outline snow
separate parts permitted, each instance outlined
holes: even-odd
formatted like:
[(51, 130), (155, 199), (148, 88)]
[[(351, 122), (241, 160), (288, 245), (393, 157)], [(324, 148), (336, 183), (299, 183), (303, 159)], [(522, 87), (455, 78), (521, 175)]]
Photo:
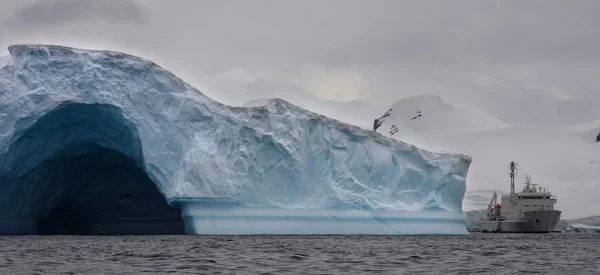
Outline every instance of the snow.
[[(151, 193), (147, 183), (143, 192), (138, 190), (143, 182), (153, 182), (159, 192), (171, 206), (181, 209), (186, 233), (209, 234), (345, 234), (465, 234), (462, 201), (466, 187), (465, 182), (471, 159), (466, 155), (451, 153), (433, 153), (394, 139), (311, 112), (279, 99), (270, 100), (263, 106), (249, 108), (227, 106), (213, 100), (150, 61), (118, 52), (78, 50), (59, 46), (19, 45), (10, 47), (12, 70), (0, 70), (0, 227), (19, 233), (35, 233), (37, 220), (52, 214), (57, 208), (69, 206), (68, 211), (81, 210), (68, 205), (79, 205), (91, 213), (68, 214), (79, 219), (90, 219), (102, 214), (103, 219), (91, 221), (97, 223), (114, 218), (120, 210), (105, 212), (100, 209), (113, 207), (112, 196), (118, 197), (116, 205), (125, 208), (141, 194)], [(172, 218), (172, 213), (161, 208), (159, 198), (145, 203), (149, 207), (135, 210), (146, 216), (145, 221), (158, 229), (161, 219)], [(134, 163), (132, 170), (117, 172), (103, 167), (115, 163)], [(89, 185), (104, 192), (99, 196), (84, 187)], [(88, 163), (85, 173), (73, 168)]]
[(438, 95), (427, 94), (425, 95), (419, 95), (403, 99), (396, 102), (389, 107), (389, 111), (384, 114), (380, 120), (382, 122), (377, 131), (387, 135), (396, 137), (401, 139), (401, 136), (412, 133), (451, 131), (460, 131), (476, 129), (483, 129), (503, 127), (507, 124), (484, 111), (463, 101), (444, 98)]
[(475, 91), (470, 94), (468, 98), (484, 109), (500, 119), (514, 124), (523, 125), (575, 125), (594, 121), (600, 119), (600, 98), (598, 98), (596, 91), (590, 90), (590, 94), (580, 97), (566, 98), (562, 98), (542, 90), (522, 90), (521, 87), (514, 87), (508, 86), (501, 90), (490, 92)]
[(2, 69), (4, 67), (12, 65), (14, 61), (11, 55), (6, 55), (8, 56), (4, 56), (0, 57), (0, 69)]

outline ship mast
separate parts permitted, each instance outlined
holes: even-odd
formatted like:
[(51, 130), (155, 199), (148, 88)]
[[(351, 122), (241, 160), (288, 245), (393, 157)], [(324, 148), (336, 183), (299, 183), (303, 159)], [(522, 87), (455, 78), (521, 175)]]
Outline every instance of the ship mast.
[(513, 161), (511, 161), (510, 164), (510, 168), (511, 186), (511, 196), (514, 196), (515, 194), (515, 176), (517, 173), (517, 164)]

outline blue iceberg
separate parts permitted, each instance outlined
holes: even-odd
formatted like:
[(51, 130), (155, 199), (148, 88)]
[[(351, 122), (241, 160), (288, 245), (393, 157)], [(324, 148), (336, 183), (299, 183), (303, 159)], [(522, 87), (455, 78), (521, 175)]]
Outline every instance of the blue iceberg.
[(264, 106), (247, 108), (226, 106), (207, 97), (169, 72), (149, 61), (118, 52), (82, 50), (58, 46), (34, 45), (17, 45), (9, 47), (10, 56), (0, 58), (0, 234), (371, 234), (467, 234), (462, 206), (470, 157), (458, 154), (428, 152), (402, 142), (304, 110), (283, 100), (273, 99)]

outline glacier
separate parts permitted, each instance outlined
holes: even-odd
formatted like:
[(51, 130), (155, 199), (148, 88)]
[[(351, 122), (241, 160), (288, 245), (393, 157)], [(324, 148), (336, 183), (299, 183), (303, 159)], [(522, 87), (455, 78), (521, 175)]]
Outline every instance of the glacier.
[(429, 152), (400, 141), (307, 111), (281, 99), (272, 99), (266, 105), (246, 108), (227, 106), (209, 98), (168, 71), (148, 60), (118, 52), (85, 50), (53, 45), (12, 45), (0, 68), (0, 234), (376, 234), (467, 234), (462, 204), (471, 157), (462, 154)]

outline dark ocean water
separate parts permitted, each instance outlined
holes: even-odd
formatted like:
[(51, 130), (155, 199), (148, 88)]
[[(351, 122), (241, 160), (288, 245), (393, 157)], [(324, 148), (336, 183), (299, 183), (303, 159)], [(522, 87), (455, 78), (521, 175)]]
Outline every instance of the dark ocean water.
[(243, 274), (481, 274), (600, 274), (600, 234), (475, 234), (468, 236), (277, 236), (75, 236), (0, 236), (0, 274)]

